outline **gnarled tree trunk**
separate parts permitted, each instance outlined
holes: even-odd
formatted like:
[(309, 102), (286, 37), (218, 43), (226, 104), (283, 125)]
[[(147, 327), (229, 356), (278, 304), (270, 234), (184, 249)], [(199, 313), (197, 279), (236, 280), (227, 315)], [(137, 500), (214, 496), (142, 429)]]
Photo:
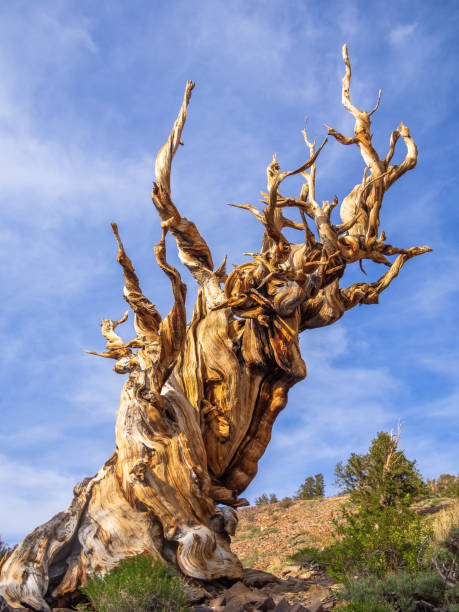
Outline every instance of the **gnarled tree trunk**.
[[(187, 82), (183, 104), (167, 141), (157, 155), (153, 201), (161, 220), (162, 238), (154, 250), (159, 265), (170, 279), (175, 304), (163, 320), (147, 297), (143, 295), (135, 270), (123, 247), (116, 225), (112, 226), (118, 245), (118, 260), (123, 269), (125, 298), (133, 312), (136, 337), (126, 344), (114, 329), (127, 319), (127, 312), (120, 321), (102, 320), (102, 332), (107, 340), (106, 352), (96, 354), (116, 360), (115, 372), (129, 374), (122, 391), (116, 426), (116, 451), (98, 473), (75, 487), (72, 505), (30, 534), (1, 567), (0, 592), (12, 607), (29, 606), (36, 610), (49, 610), (48, 602), (69, 600), (92, 574), (114, 567), (122, 558), (146, 552), (177, 566), (185, 575), (206, 580), (241, 577), (243, 568), (229, 546), (237, 520), (234, 508), (248, 503), (239, 497), (257, 473), (257, 463), (268, 445), (274, 420), (286, 404), (290, 387), (307, 376), (297, 337), (302, 330), (330, 325), (356, 304), (374, 304), (408, 259), (431, 250), (427, 247), (399, 248), (388, 245), (383, 231), (378, 239), (379, 215), (384, 193), (403, 173), (415, 166), (418, 152), (407, 128), (402, 124), (392, 133), (388, 154), (382, 159), (371, 145), (370, 118), (380, 103), (369, 113), (360, 110), (349, 101), (350, 63), (344, 46), (343, 105), (355, 118), (355, 136), (348, 138), (329, 127), (329, 134), (345, 145), (357, 144), (366, 165), (362, 182), (341, 203), (342, 224), (334, 225), (330, 217), (339, 200), (317, 204), (315, 190), (315, 167), (320, 150), (304, 136), (309, 155), (307, 162), (292, 172), (281, 172), (275, 156), (267, 168), (268, 186), (263, 212), (247, 204), (236, 205), (253, 213), (265, 227), (261, 250), (227, 276), (224, 263), (215, 271), (209, 248), (193, 223), (180, 215), (171, 198), (170, 177), (172, 161), (181, 139), (193, 83)], [(191, 322), (186, 324), (185, 299), (186, 289), (177, 270), (166, 262), (165, 236), (169, 231), (175, 239), (181, 262), (188, 267), (200, 287)], [(338, 286), (346, 265), (368, 259), (387, 266), (387, 272), (374, 283), (357, 283), (344, 289)], [(278, 189), (283, 179), (300, 172), (306, 180), (298, 198), (283, 197)], [(399, 136), (407, 146), (406, 160), (400, 166), (390, 164)], [(301, 230), (304, 240), (292, 245), (282, 234), (284, 226)], [(290, 221), (282, 212), (290, 206), (299, 209), (301, 222)], [(315, 232), (311, 231), (306, 216), (313, 220)], [(397, 255), (393, 263), (387, 257)]]

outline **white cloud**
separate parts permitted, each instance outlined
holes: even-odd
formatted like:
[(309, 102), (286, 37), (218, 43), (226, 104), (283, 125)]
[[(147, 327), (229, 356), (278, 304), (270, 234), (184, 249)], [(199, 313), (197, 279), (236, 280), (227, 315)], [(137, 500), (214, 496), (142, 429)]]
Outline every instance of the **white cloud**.
[(53, 469), (42, 469), (10, 459), (4, 455), (0, 455), (0, 487), (2, 502), (0, 506), (0, 532), (3, 539), (11, 544), (17, 543), (17, 539), (49, 519), (55, 514), (63, 510), (71, 503), (73, 487), (75, 484), (74, 477), (63, 474)]
[(411, 39), (417, 28), (416, 22), (411, 24), (399, 24), (389, 32), (389, 39), (392, 44), (397, 46), (407, 44), (410, 39)]

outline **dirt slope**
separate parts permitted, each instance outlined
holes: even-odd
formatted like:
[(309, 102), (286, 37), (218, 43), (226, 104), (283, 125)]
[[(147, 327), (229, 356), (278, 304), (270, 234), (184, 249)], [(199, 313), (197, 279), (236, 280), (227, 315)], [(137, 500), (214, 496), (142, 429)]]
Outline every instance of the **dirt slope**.
[(244, 566), (267, 570), (279, 575), (286, 563), (287, 557), (305, 546), (323, 547), (331, 541), (332, 518), (339, 513), (339, 509), (347, 498), (340, 497), (317, 500), (294, 501), (288, 508), (283, 501), (275, 504), (243, 508), (238, 511), (239, 521), (236, 536), (232, 538), (232, 549), (242, 561)]

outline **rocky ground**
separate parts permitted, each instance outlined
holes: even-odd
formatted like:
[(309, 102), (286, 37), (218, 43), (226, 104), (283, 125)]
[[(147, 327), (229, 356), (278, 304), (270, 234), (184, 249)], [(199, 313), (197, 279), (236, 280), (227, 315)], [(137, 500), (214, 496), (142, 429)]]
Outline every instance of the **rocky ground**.
[(285, 502), (279, 502), (275, 504), (243, 508), (238, 511), (239, 521), (236, 536), (232, 538), (232, 549), (238, 556), (245, 567), (251, 567), (268, 571), (281, 576), (288, 557), (298, 550), (307, 546), (322, 548), (331, 542), (332, 518), (338, 514), (343, 502), (348, 498), (340, 497), (315, 500), (304, 500), (292, 502), (289, 506), (285, 507)]
[(324, 572), (314, 565), (303, 566), (289, 560), (290, 555), (306, 546), (323, 547), (331, 541), (332, 520), (339, 512), (345, 498), (339, 497), (320, 500), (281, 502), (275, 504), (245, 508), (238, 510), (239, 523), (236, 535), (232, 539), (232, 549), (240, 558), (245, 568), (244, 579), (228, 588), (223, 585), (206, 586), (211, 593), (194, 608), (195, 612), (240, 612), (254, 610), (273, 610), (277, 612), (326, 612), (335, 606), (334, 593), (338, 587)]
[[(321, 548), (330, 543), (332, 538), (333, 518), (338, 516), (345, 497), (287, 502), (238, 509), (239, 522), (236, 534), (232, 539), (232, 548), (244, 564), (244, 578), (234, 583), (216, 581), (211, 584), (204, 584), (200, 581), (190, 581), (189, 590), (192, 603), (191, 612), (250, 612), (254, 611), (295, 612), (325, 612), (335, 607), (336, 603), (335, 593), (340, 587), (318, 567), (313, 564), (300, 565), (288, 558), (297, 551), (307, 546)], [(434, 520), (440, 511), (452, 504), (450, 499), (427, 499), (415, 508), (419, 513), (431, 515)], [(71, 612), (68, 608), (55, 608), (54, 612)]]
[[(316, 500), (304, 500), (243, 508), (238, 511), (239, 522), (236, 534), (232, 539), (232, 549), (240, 558), (244, 566), (244, 578), (231, 586), (215, 584), (205, 586), (207, 594), (197, 591), (194, 612), (239, 612), (261, 610), (272, 610), (276, 612), (325, 612), (336, 606), (336, 591), (341, 588), (315, 564), (297, 564), (288, 557), (302, 548), (309, 546), (321, 549), (332, 541), (333, 518), (338, 517), (342, 506), (347, 500), (346, 496)], [(454, 503), (447, 499), (426, 499), (415, 507), (420, 514), (432, 515), (432, 519), (438, 522), (436, 517), (441, 515), (441, 511)]]

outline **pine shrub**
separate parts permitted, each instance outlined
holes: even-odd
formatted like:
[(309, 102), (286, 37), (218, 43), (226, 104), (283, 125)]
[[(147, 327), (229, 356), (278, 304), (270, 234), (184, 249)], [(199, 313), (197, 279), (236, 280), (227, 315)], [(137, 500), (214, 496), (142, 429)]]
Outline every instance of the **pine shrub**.
[[(348, 602), (336, 608), (341, 612), (347, 612), (374, 611), (379, 610), (383, 611), (412, 612), (427, 609), (432, 609), (442, 604), (444, 596), (444, 584), (435, 572), (425, 572), (415, 576), (409, 574), (405, 572), (389, 573), (383, 578), (378, 578), (374, 576), (369, 576), (349, 583), (344, 591), (338, 596)], [(427, 602), (426, 606), (421, 602)]]

